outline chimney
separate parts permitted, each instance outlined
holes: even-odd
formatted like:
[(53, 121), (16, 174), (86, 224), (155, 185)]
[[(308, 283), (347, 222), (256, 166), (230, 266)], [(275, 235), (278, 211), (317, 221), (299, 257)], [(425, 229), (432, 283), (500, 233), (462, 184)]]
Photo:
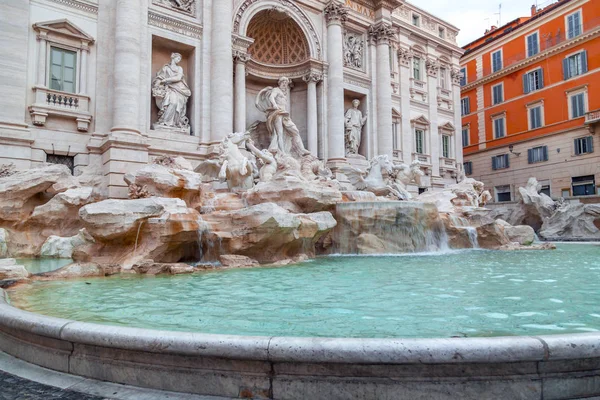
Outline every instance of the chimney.
[(535, 4), (531, 6), (531, 16), (537, 15), (536, 14), (538, 11), (536, 6)]

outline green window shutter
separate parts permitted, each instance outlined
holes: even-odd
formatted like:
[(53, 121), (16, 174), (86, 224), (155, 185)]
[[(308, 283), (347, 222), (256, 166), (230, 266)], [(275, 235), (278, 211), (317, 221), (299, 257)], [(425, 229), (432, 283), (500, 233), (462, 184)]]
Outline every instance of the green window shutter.
[(524, 74), (523, 77), (523, 88), (524, 94), (528, 94), (530, 91), (529, 85), (528, 74)]
[(578, 139), (574, 139), (574, 145), (575, 153), (576, 155), (580, 155), (581, 154), (580, 149), (578, 145)]
[(592, 136), (588, 136), (586, 139), (587, 143), (587, 149), (589, 153), (592, 153), (593, 151), (593, 138)]
[(531, 164), (533, 163), (533, 149), (528, 149), (528, 163)]
[(496, 157), (494, 157), (496, 156), (492, 157), (492, 168), (493, 170), (497, 170), (497, 168)]
[(582, 73), (584, 73), (588, 72), (587, 52), (585, 50), (580, 53), (582, 68)]
[(543, 68), (542, 68), (538, 70), (539, 77), (540, 89), (544, 87), (544, 77)]
[(543, 146), (543, 159), (544, 161), (548, 161), (548, 146)]

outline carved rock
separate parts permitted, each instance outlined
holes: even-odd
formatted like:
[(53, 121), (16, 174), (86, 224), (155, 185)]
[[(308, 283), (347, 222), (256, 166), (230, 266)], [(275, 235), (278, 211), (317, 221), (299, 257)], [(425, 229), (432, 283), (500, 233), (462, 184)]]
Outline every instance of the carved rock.
[(139, 274), (155, 275), (164, 274), (168, 274), (172, 275), (192, 273), (195, 271), (194, 267), (190, 265), (182, 263), (157, 263), (152, 260), (145, 260), (133, 265), (132, 269)]
[(557, 209), (552, 216), (544, 220), (543, 226), (539, 232), (539, 236), (548, 240), (558, 240), (566, 238), (571, 239), (579, 239), (592, 240), (600, 238), (600, 204), (593, 204), (571, 203)]
[(0, 259), (0, 280), (18, 280), (27, 279), (31, 274), (26, 270), (24, 266), (18, 265), (15, 259), (11, 258), (4, 259)]
[(488, 249), (497, 249), (512, 242), (510, 240), (505, 233), (504, 225), (495, 221), (477, 227), (478, 240), (480, 247)]
[(205, 240), (218, 244), (219, 254), (234, 254), (243, 255), (254, 259), (262, 263), (267, 263), (294, 257), (301, 254), (314, 256), (316, 243), (321, 237), (335, 226), (336, 222), (330, 212), (322, 212), (307, 214), (294, 214), (273, 203), (264, 203), (239, 210), (227, 212), (222, 211), (202, 216), (211, 228)]
[(72, 258), (74, 248), (75, 248), (89, 242), (93, 242), (93, 238), (83, 229), (76, 235), (71, 237), (63, 237), (52, 235), (48, 237), (42, 246), (40, 252), (40, 257), (55, 258)]
[(0, 258), (3, 258), (8, 257), (9, 253), (8, 250), (8, 246), (9, 234), (7, 230), (3, 228), (0, 228)]
[(229, 254), (219, 256), (219, 260), (222, 266), (226, 268), (241, 268), (258, 266), (260, 264), (256, 260), (246, 256)]

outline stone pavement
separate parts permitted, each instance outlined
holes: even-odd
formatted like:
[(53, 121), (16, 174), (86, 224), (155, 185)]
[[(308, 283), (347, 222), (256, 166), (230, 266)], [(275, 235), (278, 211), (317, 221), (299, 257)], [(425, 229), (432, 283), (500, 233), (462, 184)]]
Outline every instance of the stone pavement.
[(42, 384), (21, 378), (2, 371), (0, 371), (0, 400), (52, 400), (56, 399), (75, 400), (101, 400), (106, 398), (93, 396), (70, 390), (62, 389), (52, 386)]

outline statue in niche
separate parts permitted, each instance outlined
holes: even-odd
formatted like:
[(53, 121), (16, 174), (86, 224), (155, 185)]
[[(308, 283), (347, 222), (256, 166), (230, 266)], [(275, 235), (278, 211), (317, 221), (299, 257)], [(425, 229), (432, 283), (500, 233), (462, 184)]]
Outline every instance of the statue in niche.
[(288, 78), (283, 77), (278, 80), (278, 87), (267, 87), (260, 91), (256, 99), (255, 104), (258, 109), (265, 113), (267, 119), (266, 123), (271, 139), (268, 150), (272, 153), (279, 151), (286, 155), (290, 155), (297, 160), (310, 153), (304, 147), (298, 128), (291, 119), (287, 107), (287, 98), (285, 94), (290, 82)]
[(357, 154), (360, 146), (362, 134), (362, 129), (367, 119), (367, 114), (363, 117), (362, 113), (358, 108), (360, 104), (360, 100), (356, 99), (352, 101), (353, 108), (348, 109), (345, 115), (345, 134), (346, 154)]
[(158, 127), (175, 128), (189, 132), (189, 120), (186, 115), (187, 105), (191, 92), (184, 78), (183, 68), (177, 65), (183, 59), (180, 53), (172, 53), (170, 63), (164, 65), (153, 80), (152, 87), (152, 94), (159, 109), (159, 118), (154, 127)]
[(344, 60), (345, 66), (357, 69), (362, 69), (363, 65), (363, 41), (360, 36), (350, 33), (346, 33), (344, 43)]

